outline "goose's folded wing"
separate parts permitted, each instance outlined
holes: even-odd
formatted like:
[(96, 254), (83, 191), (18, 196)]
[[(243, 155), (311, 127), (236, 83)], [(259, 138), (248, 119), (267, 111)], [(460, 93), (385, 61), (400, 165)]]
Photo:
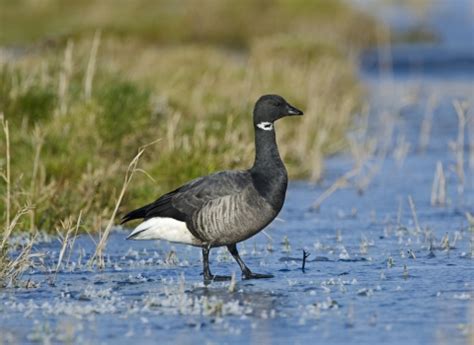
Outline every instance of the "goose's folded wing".
[(168, 217), (187, 222), (195, 212), (201, 209), (204, 205), (210, 201), (221, 197), (238, 193), (245, 189), (252, 181), (250, 173), (246, 171), (223, 171), (208, 176), (197, 178), (182, 186), (162, 196), (152, 203), (130, 212), (122, 218), (122, 224), (133, 219), (147, 219), (155, 217)]
[(188, 217), (190, 217), (197, 211), (209, 202), (226, 196), (238, 194), (244, 190), (252, 181), (249, 173), (242, 171), (225, 171), (198, 179), (189, 185), (186, 185), (171, 198), (171, 205)]

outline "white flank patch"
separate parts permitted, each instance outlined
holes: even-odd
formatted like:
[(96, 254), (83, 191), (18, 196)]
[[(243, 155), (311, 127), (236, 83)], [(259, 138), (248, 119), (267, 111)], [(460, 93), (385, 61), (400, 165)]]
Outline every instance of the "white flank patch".
[(195, 238), (187, 228), (186, 223), (172, 218), (159, 217), (155, 217), (147, 220), (137, 226), (134, 230), (126, 239), (141, 240), (166, 240), (171, 242), (175, 242), (187, 244), (194, 244), (199, 241)]
[(269, 131), (273, 130), (273, 124), (270, 122), (261, 122), (256, 125), (257, 127), (263, 130)]

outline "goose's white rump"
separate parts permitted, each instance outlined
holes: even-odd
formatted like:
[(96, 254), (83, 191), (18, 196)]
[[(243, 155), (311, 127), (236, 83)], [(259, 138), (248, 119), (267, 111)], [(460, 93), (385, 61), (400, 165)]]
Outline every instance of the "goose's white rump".
[(126, 239), (141, 240), (165, 240), (173, 242), (195, 245), (200, 241), (191, 234), (187, 227), (186, 223), (172, 218), (162, 217), (155, 217), (147, 220), (137, 226), (134, 230)]

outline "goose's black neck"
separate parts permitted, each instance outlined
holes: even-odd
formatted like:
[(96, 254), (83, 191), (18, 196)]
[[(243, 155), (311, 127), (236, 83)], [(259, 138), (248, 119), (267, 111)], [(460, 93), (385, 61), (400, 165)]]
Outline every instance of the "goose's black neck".
[(253, 166), (250, 170), (254, 184), (259, 193), (278, 211), (281, 209), (285, 196), (288, 181), (286, 168), (280, 157), (277, 145), (275, 132), (273, 129), (269, 130), (265, 130), (255, 127), (255, 161)]
[(252, 168), (253, 171), (259, 171), (267, 173), (274, 171), (274, 169), (278, 170), (285, 169), (284, 165), (280, 157), (277, 145), (275, 132), (273, 129), (269, 130), (263, 130), (259, 128), (255, 128), (255, 159), (254, 164)]

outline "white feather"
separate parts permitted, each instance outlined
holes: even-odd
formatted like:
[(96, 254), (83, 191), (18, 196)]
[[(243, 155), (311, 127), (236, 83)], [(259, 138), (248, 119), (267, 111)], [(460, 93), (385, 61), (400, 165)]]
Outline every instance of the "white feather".
[(159, 217), (155, 217), (147, 220), (137, 226), (134, 230), (126, 239), (143, 240), (166, 240), (171, 242), (175, 242), (187, 244), (195, 244), (199, 242), (187, 228), (186, 223), (172, 218)]
[(267, 131), (269, 131), (273, 130), (273, 124), (270, 122), (261, 122), (256, 125), (256, 126), (261, 129)]

